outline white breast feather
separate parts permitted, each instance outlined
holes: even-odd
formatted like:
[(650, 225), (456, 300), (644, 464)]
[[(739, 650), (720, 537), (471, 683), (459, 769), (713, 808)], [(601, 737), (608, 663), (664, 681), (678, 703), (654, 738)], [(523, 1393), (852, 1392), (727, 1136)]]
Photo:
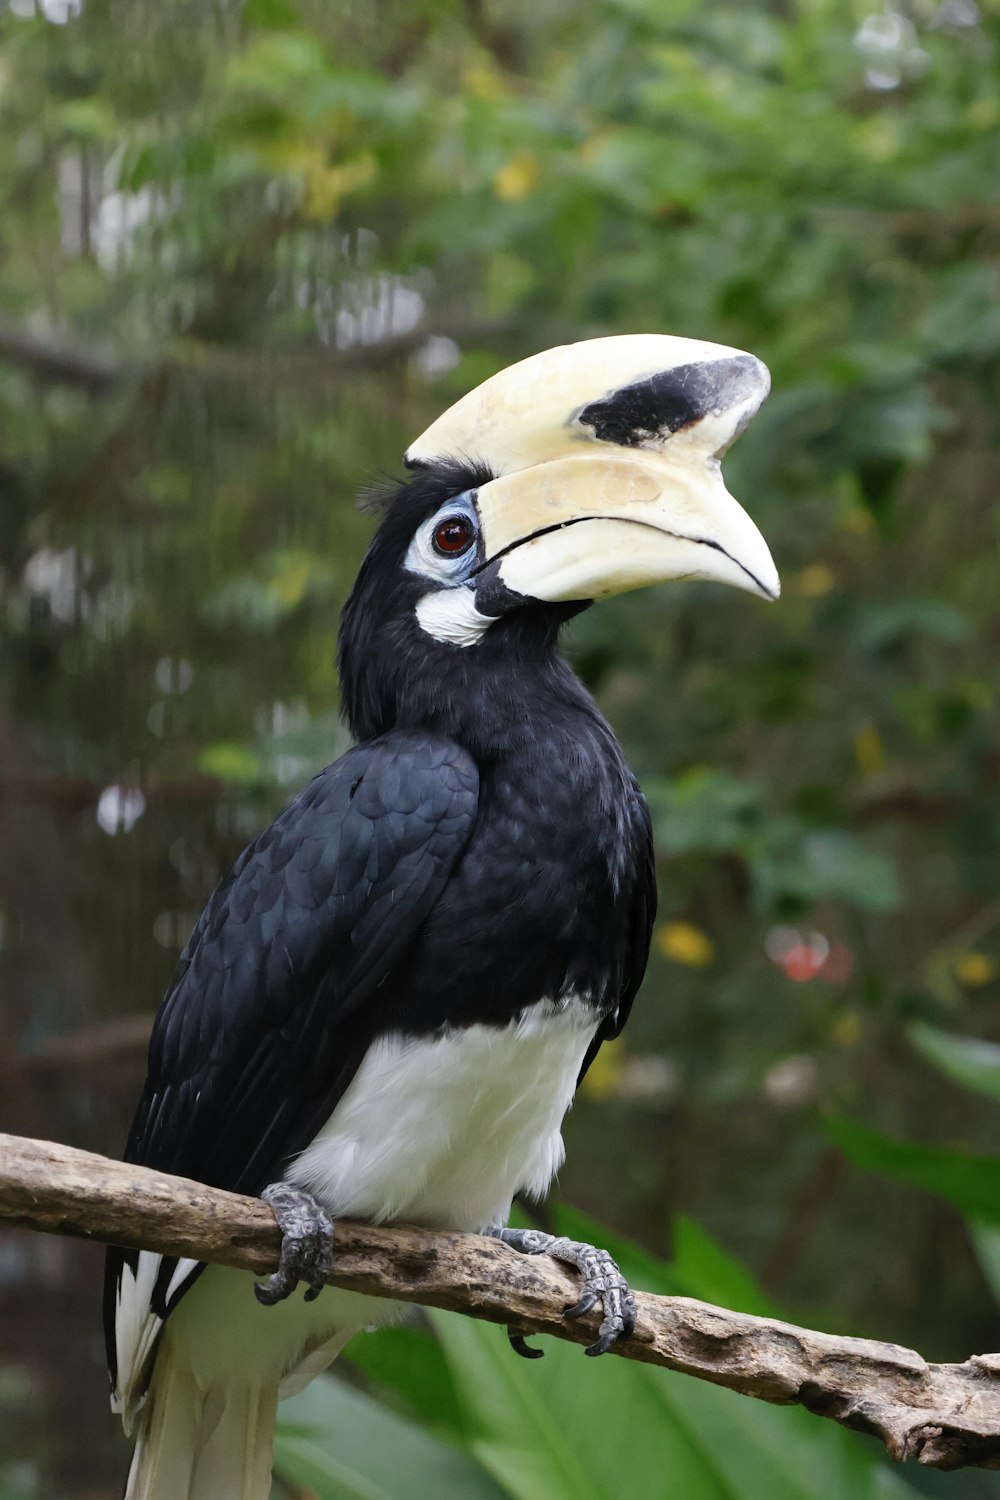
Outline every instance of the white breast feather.
[(290, 1165), (285, 1177), (318, 1196), (335, 1217), (358, 1217), (380, 1222), (395, 1219), (475, 1232), (505, 1221), (515, 1192), (538, 1196), (545, 1191), (563, 1159), (561, 1123), (572, 1099), (581, 1062), (598, 1024), (593, 1009), (578, 1002), (535, 1005), (504, 1028), (477, 1024), (419, 1040), (391, 1034), (374, 1042), (355, 1077), (314, 1142)]

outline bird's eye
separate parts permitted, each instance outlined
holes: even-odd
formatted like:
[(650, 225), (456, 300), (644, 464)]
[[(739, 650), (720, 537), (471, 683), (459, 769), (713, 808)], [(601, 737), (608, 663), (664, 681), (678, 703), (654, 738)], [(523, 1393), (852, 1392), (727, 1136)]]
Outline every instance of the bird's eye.
[(472, 521), (464, 515), (459, 514), (444, 518), (435, 525), (432, 535), (432, 543), (435, 551), (444, 556), (452, 557), (460, 555), (465, 552), (472, 546), (475, 539), (475, 531)]

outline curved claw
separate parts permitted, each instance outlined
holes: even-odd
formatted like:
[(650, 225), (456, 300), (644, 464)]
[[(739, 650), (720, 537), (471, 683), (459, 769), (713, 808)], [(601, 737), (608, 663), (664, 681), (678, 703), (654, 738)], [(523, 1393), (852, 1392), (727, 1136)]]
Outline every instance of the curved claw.
[(575, 1320), (585, 1316), (593, 1309), (600, 1299), (597, 1293), (592, 1291), (586, 1291), (578, 1303), (564, 1309), (563, 1316), (569, 1320)]
[(254, 1283), (254, 1294), (259, 1303), (265, 1306), (272, 1306), (287, 1298), (294, 1289), (296, 1279), (285, 1276), (280, 1270), (271, 1275), (263, 1282)]
[(544, 1357), (544, 1350), (532, 1347), (527, 1344), (525, 1336), (513, 1329), (507, 1328), (508, 1339), (512, 1349), (520, 1356), (527, 1359), (536, 1359)]

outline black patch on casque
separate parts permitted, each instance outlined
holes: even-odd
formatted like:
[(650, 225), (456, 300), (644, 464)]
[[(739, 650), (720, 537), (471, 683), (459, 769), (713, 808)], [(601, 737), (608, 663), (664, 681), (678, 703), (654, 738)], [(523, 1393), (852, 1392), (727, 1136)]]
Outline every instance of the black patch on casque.
[(760, 390), (760, 368), (757, 360), (747, 354), (729, 358), (688, 364), (652, 375), (587, 405), (575, 416), (579, 425), (592, 428), (597, 440), (636, 448), (649, 440), (662, 439), (697, 422), (709, 414), (719, 414), (740, 404)]

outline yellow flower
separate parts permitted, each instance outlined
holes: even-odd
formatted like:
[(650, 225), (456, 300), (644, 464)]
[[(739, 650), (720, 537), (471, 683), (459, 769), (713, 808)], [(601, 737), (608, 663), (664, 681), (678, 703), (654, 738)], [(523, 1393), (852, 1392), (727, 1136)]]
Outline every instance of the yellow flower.
[(902, 134), (899, 124), (884, 112), (880, 111), (863, 121), (856, 130), (856, 139), (858, 148), (861, 154), (878, 163), (885, 163), (893, 159), (899, 152), (902, 142)]
[(660, 925), (656, 932), (656, 942), (660, 952), (671, 961), (688, 966), (702, 967), (710, 963), (714, 956), (714, 947), (709, 937), (693, 924), (683, 921), (672, 921)]
[(961, 956), (954, 961), (954, 972), (959, 981), (968, 987), (982, 987), (991, 982), (997, 975), (998, 970), (996, 962), (988, 955), (980, 952), (971, 952)]
[(314, 566), (311, 557), (298, 552), (283, 555), (279, 560), (276, 568), (269, 582), (269, 589), (280, 603), (290, 609), (300, 604), (305, 597), (314, 575)]
[(808, 565), (799, 572), (797, 581), (799, 592), (804, 596), (810, 598), (820, 597), (828, 593), (834, 588), (836, 581), (835, 575), (830, 567), (822, 563)]
[(477, 64), (466, 69), (464, 77), (465, 88), (476, 98), (488, 102), (494, 102), (502, 98), (506, 91), (505, 83), (500, 75), (488, 67)]
[(1000, 120), (1000, 107), (996, 98), (991, 96), (978, 98), (970, 103), (965, 112), (965, 117), (969, 125), (975, 130), (991, 130)]
[(493, 186), (496, 196), (504, 201), (515, 202), (524, 200), (536, 190), (540, 177), (540, 166), (537, 158), (529, 151), (519, 151), (502, 167), (494, 175)]
[(584, 1095), (596, 1100), (603, 1100), (615, 1095), (625, 1065), (626, 1053), (622, 1041), (616, 1041), (602, 1046), (590, 1067), (581, 1085), (581, 1091)]
[(855, 758), (859, 769), (866, 774), (871, 774), (881, 769), (885, 763), (885, 754), (879, 734), (873, 726), (867, 725), (856, 734), (854, 741)]
[(854, 535), (861, 536), (869, 535), (875, 526), (871, 513), (860, 503), (855, 502), (846, 508), (838, 523), (841, 530)]
[(839, 1017), (832, 1029), (832, 1037), (841, 1046), (850, 1047), (857, 1043), (861, 1035), (861, 1023), (858, 1014), (853, 1011), (848, 1011)]
[(334, 217), (343, 198), (368, 188), (378, 175), (378, 167), (374, 154), (368, 152), (336, 165), (328, 165), (322, 155), (310, 162), (306, 175), (307, 190), (302, 212), (312, 220), (326, 221)]

